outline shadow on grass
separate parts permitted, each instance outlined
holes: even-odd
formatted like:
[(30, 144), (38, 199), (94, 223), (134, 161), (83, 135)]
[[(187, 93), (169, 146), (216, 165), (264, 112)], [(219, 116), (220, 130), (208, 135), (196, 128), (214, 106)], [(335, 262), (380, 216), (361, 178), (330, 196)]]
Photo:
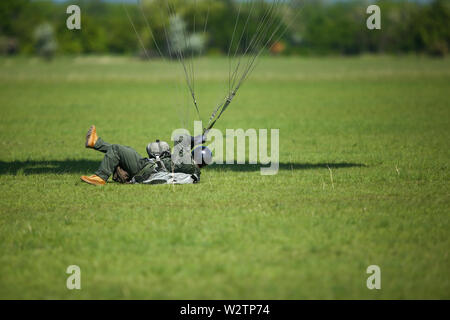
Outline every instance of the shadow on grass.
[(0, 161), (0, 175), (7, 175), (5, 174), (13, 175), (22, 174), (26, 175), (41, 174), (61, 174), (84, 173), (93, 172), (97, 170), (100, 164), (100, 161), (81, 159), (83, 160), (60, 160), (38, 161), (28, 160), (30, 161), (14, 161), (8, 162)]
[[(27, 161), (12, 161), (10, 162), (0, 161), (0, 175), (13, 175), (22, 174), (26, 175), (41, 174), (73, 174), (90, 173), (95, 172), (100, 164), (100, 161), (94, 160), (88, 160), (83, 159), (79, 160), (71, 160)], [(365, 167), (364, 164), (341, 162), (343, 163), (279, 163), (279, 170), (298, 170), (331, 169), (361, 167)], [(268, 167), (268, 165), (252, 165), (248, 164), (240, 165), (237, 164), (231, 165), (222, 164), (224, 165), (212, 165), (205, 170), (222, 171), (233, 171), (244, 172), (259, 171), (263, 167)]]
[[(301, 170), (328, 169), (350, 168), (355, 167), (367, 167), (363, 164), (342, 162), (340, 163), (279, 163), (279, 170), (294, 170), (292, 171)], [(266, 167), (270, 167), (270, 165), (264, 165), (258, 164), (254, 165), (250, 164), (236, 164), (232, 165), (220, 164), (222, 165), (215, 164), (217, 165), (212, 165), (206, 170), (231, 171), (249, 172), (252, 171), (260, 171), (260, 169)]]

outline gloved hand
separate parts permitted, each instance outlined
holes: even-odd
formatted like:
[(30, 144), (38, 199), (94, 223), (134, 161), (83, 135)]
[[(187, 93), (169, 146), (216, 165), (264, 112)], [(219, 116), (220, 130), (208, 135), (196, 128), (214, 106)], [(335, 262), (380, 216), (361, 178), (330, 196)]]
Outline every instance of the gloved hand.
[(191, 136), (191, 148), (193, 148), (198, 145), (204, 144), (205, 143), (207, 139), (206, 136), (209, 131), (208, 129), (203, 135), (200, 135), (195, 137)]

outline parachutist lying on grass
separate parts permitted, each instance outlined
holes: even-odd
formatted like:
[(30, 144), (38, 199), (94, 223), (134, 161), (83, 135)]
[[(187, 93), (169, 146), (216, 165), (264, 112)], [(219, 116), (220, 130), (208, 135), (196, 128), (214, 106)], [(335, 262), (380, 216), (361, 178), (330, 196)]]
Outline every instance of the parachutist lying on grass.
[(92, 185), (105, 185), (112, 174), (115, 182), (135, 184), (137, 183), (146, 184), (185, 184), (196, 183), (200, 181), (201, 168), (211, 163), (212, 159), (212, 153), (207, 147), (201, 146), (195, 149), (195, 146), (203, 144), (206, 140), (206, 135), (195, 137), (186, 135), (180, 136), (175, 140), (174, 147), (174, 156), (171, 154), (169, 145), (166, 142), (158, 141), (151, 143), (147, 146), (147, 152), (150, 158), (144, 158), (136, 151), (130, 147), (114, 144), (110, 144), (97, 136), (96, 127), (92, 126), (89, 130), (86, 137), (86, 148), (90, 148), (105, 153), (104, 158), (95, 174), (91, 176), (82, 176), (81, 180)]

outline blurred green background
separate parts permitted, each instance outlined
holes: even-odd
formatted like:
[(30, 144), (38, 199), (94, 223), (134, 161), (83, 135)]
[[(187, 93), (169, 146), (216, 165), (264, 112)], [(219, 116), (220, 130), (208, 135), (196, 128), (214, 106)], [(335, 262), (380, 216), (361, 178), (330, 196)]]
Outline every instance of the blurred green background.
[[(283, 6), (274, 17), (288, 28), (272, 53), (289, 55), (296, 54), (334, 54), (387, 53), (407, 53), (411, 52), (442, 56), (448, 54), (450, 39), (450, 2), (445, 0), (423, 1), (382, 0), (378, 1), (348, 1), (292, 0), (278, 6)], [(50, 54), (143, 54), (135, 33), (126, 14), (126, 9), (151, 56), (157, 56), (155, 41), (161, 47), (163, 54), (167, 54), (164, 27), (169, 25), (166, 0), (143, 0), (111, 1), (89, 0), (55, 1), (1, 0), (0, 5), (0, 53), (6, 55), (40, 53), (40, 35), (50, 33)], [(186, 25), (186, 29), (196, 46), (193, 50), (200, 54), (226, 54), (231, 41), (238, 12), (244, 18), (254, 5), (247, 32), (252, 35), (265, 10), (273, 4), (269, 1), (197, 0), (171, 0), (171, 4), (179, 15), (180, 21)], [(375, 3), (380, 6), (382, 15), (382, 32), (366, 29), (366, 7)], [(66, 24), (67, 14), (66, 9), (72, 3), (81, 7), (82, 29), (69, 33)], [(245, 19), (240, 19), (236, 31), (241, 31), (245, 24)], [(207, 18), (207, 30), (203, 32)], [(149, 31), (146, 18), (153, 33)]]

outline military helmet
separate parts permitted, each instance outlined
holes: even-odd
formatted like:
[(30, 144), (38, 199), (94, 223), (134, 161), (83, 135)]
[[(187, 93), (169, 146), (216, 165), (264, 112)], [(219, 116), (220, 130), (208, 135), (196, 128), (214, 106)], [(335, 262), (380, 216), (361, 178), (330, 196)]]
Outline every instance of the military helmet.
[(170, 156), (171, 156), (170, 149), (171, 151), (169, 144), (166, 142), (158, 140), (156, 140), (156, 142), (149, 143), (147, 147), (147, 152), (150, 158), (153, 159), (160, 158), (164, 158)]
[(211, 151), (208, 147), (204, 146), (199, 146), (192, 151), (192, 156), (196, 164), (200, 167), (206, 166), (211, 164), (213, 159), (213, 155)]

